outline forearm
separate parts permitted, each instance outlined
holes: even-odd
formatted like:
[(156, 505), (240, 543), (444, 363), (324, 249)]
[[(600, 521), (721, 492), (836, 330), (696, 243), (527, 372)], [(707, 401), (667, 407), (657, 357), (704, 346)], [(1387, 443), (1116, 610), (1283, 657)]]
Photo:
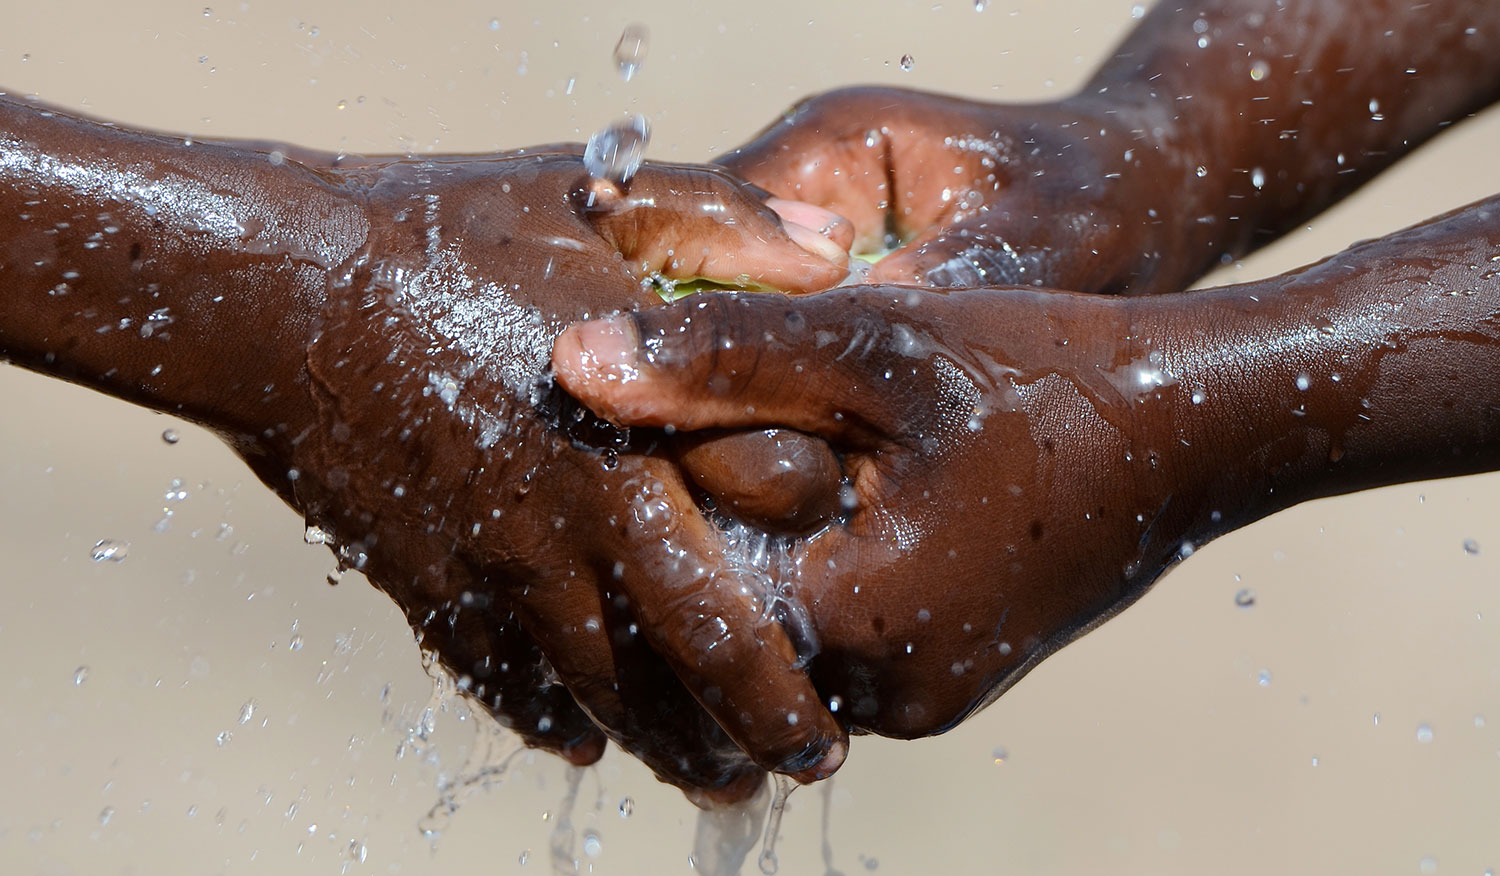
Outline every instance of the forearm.
[(168, 410), (212, 427), (241, 442), (292, 437), (312, 421), (305, 384), (304, 351), (328, 284), (350, 271), (367, 241), (369, 228), (363, 208), (336, 183), (274, 153), (137, 133), (70, 117), (8, 98), (0, 98), (0, 357), (155, 409)]
[(1309, 498), (1387, 484), (1500, 469), (1500, 262), (1495, 261), (1500, 233), (1500, 198), (1494, 198), (1376, 241), (1361, 244), (1310, 268), (1263, 282), (1132, 302), (1134, 335), (1157, 340), (1168, 383), (1151, 403), (1139, 406), (1138, 426), (1166, 454), (1177, 500), (1190, 518), (1185, 529), (1199, 540)]
[(1241, 254), (1276, 237), (1330, 205), (1436, 133), (1500, 98), (1500, 3), (1478, 0), (1415, 4), (1397, 0), (1303, 0), (1286, 4), (1257, 0), (1212, 0), (1203, 4), (1159, 3), (1075, 99), (1113, 107), (1133, 118), (1138, 138), (1173, 154), (1173, 178), (1160, 181), (1176, 199), (1171, 227), (1206, 269), (1224, 253)]

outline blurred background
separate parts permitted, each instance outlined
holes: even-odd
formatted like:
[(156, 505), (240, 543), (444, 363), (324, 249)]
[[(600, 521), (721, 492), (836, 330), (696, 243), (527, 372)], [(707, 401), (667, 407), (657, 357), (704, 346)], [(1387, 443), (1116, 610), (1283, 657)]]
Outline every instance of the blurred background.
[[(521, 755), (428, 838), (418, 827), (475, 745), (475, 721), (451, 702), (426, 741), (410, 737), (433, 690), (411, 635), (390, 603), (354, 573), (330, 588), (331, 553), (302, 543), (302, 523), (206, 432), (54, 381), (0, 367), (0, 870), (16, 873), (550, 873), (554, 846), (587, 873), (690, 873), (696, 809), (614, 751), (598, 767), (576, 772), (543, 755)], [(907, 743), (860, 738), (835, 781), (793, 793), (778, 850), (782, 873), (1485, 873), (1500, 862), (1500, 477), (1485, 476), (1395, 488), (1309, 504), (1205, 546), (1127, 613), (1051, 659), (990, 709), (943, 738)], [(1024, 102), (1073, 90), (1133, 22), (1130, 0), (679, 4), (664, 2), (251, 2), (7, 3), (0, 35), (0, 87), (121, 124), (212, 137), (256, 137), (350, 152), (481, 151), (586, 136), (628, 110), (651, 118), (653, 159), (699, 161), (748, 138), (800, 95), (867, 81)], [(1276, 273), (1500, 190), (1500, 116), (1493, 112), (1454, 129), (1308, 228), (1213, 278), (1224, 282)], [(649, 28), (649, 54), (628, 84), (617, 75), (611, 51), (629, 23)], [(91, 559), (101, 539), (118, 543), (113, 558)]]

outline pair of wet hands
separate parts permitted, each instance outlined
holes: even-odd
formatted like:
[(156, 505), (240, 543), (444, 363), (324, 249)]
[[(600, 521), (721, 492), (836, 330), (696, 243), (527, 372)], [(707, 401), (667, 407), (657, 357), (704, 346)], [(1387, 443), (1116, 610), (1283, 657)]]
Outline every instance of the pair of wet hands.
[[(1115, 585), (1053, 560), (1043, 532), (1074, 509), (1045, 507), (1060, 475), (1030, 429), (1046, 400), (1018, 398), (992, 348), (1012, 318), (986, 292), (953, 287), (1042, 286), (1090, 291), (1153, 291), (1182, 284), (1152, 242), (1139, 203), (1171, 170), (1147, 148), (1128, 166), (1094, 129), (1128, 130), (1128, 118), (1083, 106), (1002, 107), (880, 88), (816, 97), (713, 167), (646, 165), (624, 186), (588, 180), (577, 155), (546, 148), (491, 159), (427, 164), (406, 186), (391, 184), (391, 208), (426, 203), (434, 221), (395, 227), (362, 292), (333, 300), (308, 358), (316, 396), (332, 427), (298, 451), (303, 472), (339, 471), (300, 494), (312, 517), (359, 536), (343, 550), (402, 606), (430, 649), (526, 742), (588, 764), (610, 738), (699, 801), (744, 798), (774, 769), (808, 781), (832, 775), (846, 757), (849, 732), (914, 737), (950, 728), (1122, 597)], [(652, 276), (759, 285), (791, 294), (701, 294), (663, 307), (649, 291)], [(895, 239), (906, 245), (871, 268), (865, 284), (811, 297), (849, 278), (848, 251), (872, 251)], [(353, 405), (350, 384), (391, 405)]]

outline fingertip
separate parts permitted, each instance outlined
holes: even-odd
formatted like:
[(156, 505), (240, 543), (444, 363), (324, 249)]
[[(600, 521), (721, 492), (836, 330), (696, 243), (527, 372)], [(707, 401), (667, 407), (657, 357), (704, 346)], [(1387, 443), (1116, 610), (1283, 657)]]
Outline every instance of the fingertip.
[(641, 378), (637, 365), (639, 342), (635, 328), (628, 319), (617, 317), (579, 323), (569, 326), (554, 342), (552, 364), (558, 381), (568, 392), (580, 398), (591, 396), (601, 388), (633, 382)]
[(900, 251), (887, 256), (871, 265), (866, 276), (866, 282), (873, 284), (921, 285), (930, 285), (929, 272), (915, 252)]
[(789, 238), (805, 251), (826, 261), (835, 266), (846, 266), (849, 257), (846, 249), (816, 229), (794, 222), (787, 221), (782, 224)]
[(847, 736), (842, 734), (837, 738), (831, 740), (819, 750), (820, 757), (812, 766), (786, 772), (794, 779), (803, 784), (808, 784), (831, 777), (843, 764), (847, 758), (848, 748)]
[(754, 799), (766, 786), (765, 773), (758, 769), (750, 769), (722, 785), (712, 788), (704, 788), (678, 785), (689, 801), (699, 808), (705, 810), (712, 810), (727, 806), (739, 805)]
[(590, 766), (601, 759), (607, 746), (607, 741), (603, 733), (595, 728), (591, 728), (579, 737), (565, 744), (558, 754), (574, 766)]
[(796, 224), (815, 231), (821, 236), (835, 244), (841, 253), (847, 253), (855, 239), (855, 227), (849, 220), (832, 211), (808, 202), (771, 197), (764, 202), (781, 218), (784, 224)]

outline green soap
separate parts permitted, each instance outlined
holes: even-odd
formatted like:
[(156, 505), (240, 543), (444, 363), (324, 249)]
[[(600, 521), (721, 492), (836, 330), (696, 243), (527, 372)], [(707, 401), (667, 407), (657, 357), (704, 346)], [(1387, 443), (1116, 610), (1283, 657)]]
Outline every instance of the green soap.
[[(739, 284), (717, 282), (699, 277), (675, 281), (653, 275), (651, 283), (658, 296), (665, 302), (670, 303), (698, 292), (737, 291), (783, 292), (781, 290), (750, 283), (748, 277), (742, 276)], [(873, 265), (891, 253), (893, 250), (883, 250), (875, 253), (854, 253), (851, 257)]]
[(670, 303), (698, 292), (729, 291), (746, 291), (750, 286), (735, 285), (720, 283), (702, 278), (691, 278), (686, 280), (676, 281), (657, 281), (654, 285), (655, 290), (664, 302)]

